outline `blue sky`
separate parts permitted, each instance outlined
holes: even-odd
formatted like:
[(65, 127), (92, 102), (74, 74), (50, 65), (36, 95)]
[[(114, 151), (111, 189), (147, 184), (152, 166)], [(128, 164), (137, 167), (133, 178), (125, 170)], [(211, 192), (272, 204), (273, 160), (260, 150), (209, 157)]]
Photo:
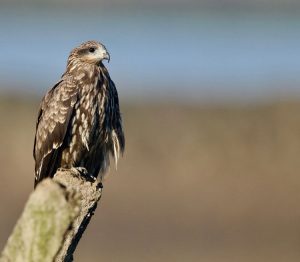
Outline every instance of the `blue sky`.
[(35, 9), (1, 8), (0, 13), (0, 33), (1, 37), (0, 46), (0, 90), (17, 90), (21, 92), (29, 92), (44, 93), (63, 73), (68, 54), (73, 47), (86, 40), (95, 39), (104, 42), (111, 54), (111, 62), (108, 66), (113, 78), (125, 96), (155, 96), (184, 97), (195, 99), (243, 97), (248, 98), (297, 92), (300, 81), (300, 36), (299, 32), (300, 18), (277, 13), (268, 15), (239, 12), (224, 13), (217, 11), (183, 11), (157, 12), (144, 10), (126, 11), (115, 10), (105, 11), (98, 9), (81, 11), (77, 10)]

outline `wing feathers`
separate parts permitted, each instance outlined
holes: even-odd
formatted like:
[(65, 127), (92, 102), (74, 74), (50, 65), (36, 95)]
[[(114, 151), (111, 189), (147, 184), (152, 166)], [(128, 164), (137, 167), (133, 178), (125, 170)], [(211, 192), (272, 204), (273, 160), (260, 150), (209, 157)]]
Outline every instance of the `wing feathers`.
[[(42, 102), (40, 108), (36, 128), (36, 133), (34, 147), (34, 156), (36, 163), (35, 169), (36, 171), (36, 184), (43, 178), (54, 175), (55, 167), (58, 163), (57, 163), (60, 152), (60, 148), (64, 141), (71, 117), (73, 113), (74, 106), (77, 100), (77, 96), (76, 87), (71, 78), (64, 78), (58, 83), (47, 93)], [(49, 167), (50, 163), (52, 167)]]

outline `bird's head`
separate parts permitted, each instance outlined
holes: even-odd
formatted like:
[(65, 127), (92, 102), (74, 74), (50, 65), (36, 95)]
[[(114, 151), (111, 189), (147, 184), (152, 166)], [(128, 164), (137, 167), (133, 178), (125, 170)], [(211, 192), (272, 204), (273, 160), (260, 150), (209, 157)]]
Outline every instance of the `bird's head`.
[(82, 62), (93, 64), (98, 64), (104, 59), (109, 61), (110, 60), (110, 56), (107, 50), (104, 45), (96, 41), (88, 41), (84, 43), (83, 43), (79, 46), (75, 48), (71, 51), (69, 59), (78, 59)]

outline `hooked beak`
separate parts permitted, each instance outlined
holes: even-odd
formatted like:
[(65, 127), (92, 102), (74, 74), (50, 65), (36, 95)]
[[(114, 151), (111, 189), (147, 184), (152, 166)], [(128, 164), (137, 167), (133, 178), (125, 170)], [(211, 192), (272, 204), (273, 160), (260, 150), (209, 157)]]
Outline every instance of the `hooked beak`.
[(104, 54), (103, 59), (106, 59), (108, 62), (109, 64), (110, 60), (110, 55), (108, 51), (107, 50)]

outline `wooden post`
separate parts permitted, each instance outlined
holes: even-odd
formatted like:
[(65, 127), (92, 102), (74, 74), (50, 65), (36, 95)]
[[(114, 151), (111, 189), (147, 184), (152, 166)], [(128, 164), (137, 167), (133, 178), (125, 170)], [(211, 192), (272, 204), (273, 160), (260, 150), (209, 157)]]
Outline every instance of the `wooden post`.
[(54, 179), (46, 179), (40, 183), (30, 196), (26, 204), (22, 214), (6, 244), (0, 258), (0, 262), (35, 262), (39, 261), (50, 262), (54, 261), (59, 262), (66, 262), (73, 261), (73, 254), (81, 237), (87, 226), (94, 212), (101, 197), (102, 191), (101, 183), (93, 179), (74, 168), (72, 169), (60, 170), (55, 174)]

